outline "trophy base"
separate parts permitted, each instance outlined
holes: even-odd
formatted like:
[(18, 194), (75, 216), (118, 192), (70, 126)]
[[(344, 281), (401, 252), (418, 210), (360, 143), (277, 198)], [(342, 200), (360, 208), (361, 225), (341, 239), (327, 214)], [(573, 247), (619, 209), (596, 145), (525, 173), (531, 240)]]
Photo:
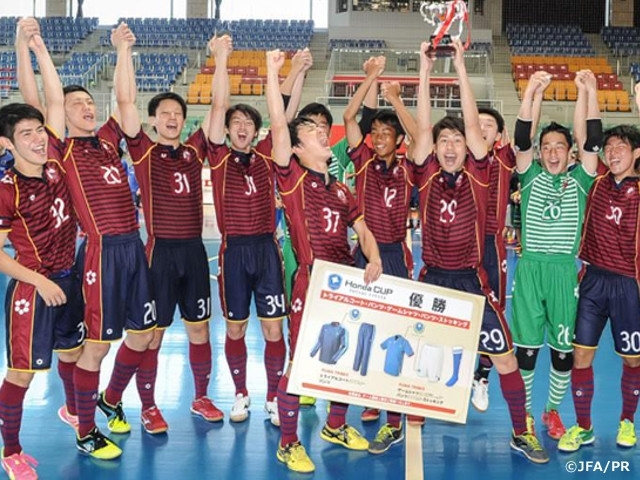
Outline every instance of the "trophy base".
[(429, 46), (426, 51), (427, 54), (440, 58), (453, 57), (455, 54), (455, 48), (452, 44), (452, 40), (450, 35), (446, 34), (435, 44), (436, 37), (433, 34), (430, 38), (430, 42)]

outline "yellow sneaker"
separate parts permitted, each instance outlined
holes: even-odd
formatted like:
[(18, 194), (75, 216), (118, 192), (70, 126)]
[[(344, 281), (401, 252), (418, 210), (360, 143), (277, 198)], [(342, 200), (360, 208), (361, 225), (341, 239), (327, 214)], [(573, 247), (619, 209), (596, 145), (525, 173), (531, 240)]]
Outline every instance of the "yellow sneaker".
[(325, 441), (343, 446), (348, 449), (361, 451), (368, 450), (369, 446), (368, 440), (362, 436), (358, 430), (346, 424), (336, 429), (332, 429), (326, 424), (325, 424), (319, 436)]
[(301, 395), (299, 398), (299, 405), (302, 407), (309, 407), (314, 406), (316, 402), (316, 398), (314, 397), (307, 396)]
[(285, 446), (279, 446), (277, 452), (277, 459), (281, 462), (285, 464), (287, 468), (295, 472), (304, 473), (309, 473), (315, 471), (315, 466), (307, 454), (305, 448), (298, 442), (288, 444)]
[(627, 419), (626, 419), (622, 421), (621, 420), (616, 439), (616, 442), (618, 446), (629, 448), (635, 446), (637, 441), (635, 432), (634, 423)]
[(88, 435), (82, 438), (76, 438), (76, 445), (79, 451), (94, 458), (102, 460), (111, 460), (117, 458), (122, 454), (122, 450), (113, 442), (109, 438), (105, 436), (95, 427)]
[(587, 430), (578, 425), (574, 425), (566, 431), (566, 432), (560, 439), (558, 443), (558, 450), (564, 452), (570, 453), (579, 450), (582, 445), (588, 445), (594, 443), (595, 437), (593, 427)]
[(112, 433), (122, 434), (131, 432), (131, 427), (127, 420), (123, 410), (122, 401), (118, 402), (114, 407), (105, 401), (105, 393), (104, 391), (99, 394), (97, 404), (98, 409), (106, 415), (108, 422), (107, 424), (109, 429)]

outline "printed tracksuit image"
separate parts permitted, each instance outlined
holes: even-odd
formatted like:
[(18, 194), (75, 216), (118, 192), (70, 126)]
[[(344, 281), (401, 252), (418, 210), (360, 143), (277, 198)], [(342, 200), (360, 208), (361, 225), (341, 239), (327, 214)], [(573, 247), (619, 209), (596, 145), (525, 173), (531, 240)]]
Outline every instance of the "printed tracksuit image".
[(338, 322), (332, 322), (323, 325), (320, 332), (318, 339), (310, 354), (313, 358), (319, 350), (320, 351), (319, 360), (326, 364), (335, 365), (348, 349), (348, 331)]

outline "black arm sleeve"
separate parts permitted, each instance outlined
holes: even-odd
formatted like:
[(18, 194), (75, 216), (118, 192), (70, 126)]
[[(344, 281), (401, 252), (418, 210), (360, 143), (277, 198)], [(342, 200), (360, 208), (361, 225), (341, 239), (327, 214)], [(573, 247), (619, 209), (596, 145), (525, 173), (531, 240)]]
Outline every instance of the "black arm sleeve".
[(365, 136), (371, 131), (371, 127), (373, 119), (376, 114), (378, 110), (363, 105), (361, 118), (359, 122), (359, 125), (362, 135)]
[(521, 151), (525, 151), (529, 150), (532, 146), (530, 135), (531, 135), (532, 120), (524, 120), (517, 118), (515, 126), (514, 137), (514, 144), (517, 150)]
[(603, 145), (603, 127), (601, 119), (587, 119), (587, 137), (583, 148), (585, 152), (598, 153), (602, 149)]

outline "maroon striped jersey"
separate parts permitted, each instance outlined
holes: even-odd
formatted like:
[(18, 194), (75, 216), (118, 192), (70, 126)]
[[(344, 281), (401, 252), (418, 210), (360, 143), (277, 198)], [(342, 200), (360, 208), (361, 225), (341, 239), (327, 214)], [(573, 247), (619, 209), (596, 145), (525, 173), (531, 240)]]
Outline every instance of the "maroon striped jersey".
[(617, 184), (612, 174), (608, 173), (597, 178), (590, 191), (587, 203), (581, 246), (579, 257), (586, 262), (603, 269), (640, 280), (640, 256), (638, 255), (640, 238), (640, 179), (636, 177), (629, 177)]
[(413, 185), (412, 168), (408, 167), (406, 158), (398, 156), (388, 168), (384, 159), (378, 158), (374, 151), (363, 141), (358, 147), (349, 150), (348, 154), (354, 164), (356, 177), (356, 194), (360, 209), (369, 228), (378, 242), (383, 243), (394, 243), (406, 241), (406, 225), (409, 212), (409, 204)]
[(488, 162), (486, 158), (482, 161), (476, 161), (469, 152), (463, 169), (454, 176), (442, 171), (434, 153), (430, 155), (422, 166), (415, 166), (415, 180), (420, 192), (420, 201), (422, 232), (422, 259), (425, 266), (449, 270), (458, 270), (481, 267), (482, 261), (488, 192)]
[(489, 195), (487, 211), (487, 218), (485, 226), (485, 235), (501, 235), (506, 223), (506, 217), (507, 207), (509, 203), (510, 189), (510, 183), (516, 160), (515, 153), (510, 144), (494, 149), (489, 156)]
[(209, 144), (209, 160), (216, 218), (219, 229), (223, 236), (251, 236), (275, 233), (275, 191), (273, 167), (271, 156), (272, 144), (270, 133), (265, 139), (261, 141), (246, 155), (234, 151), (224, 144)]
[(284, 168), (276, 166), (276, 176), (294, 251), (299, 265), (311, 266), (315, 258), (345, 265), (354, 265), (348, 242), (348, 228), (363, 217), (353, 196), (347, 186), (330, 177), (329, 185), (325, 184), (325, 175), (302, 167), (292, 158), (289, 167)]
[(0, 180), (0, 231), (6, 232), (16, 252), (16, 260), (23, 266), (46, 276), (70, 269), (74, 263), (77, 229), (76, 217), (72, 207), (71, 196), (64, 180), (62, 170), (56, 160), (49, 160), (44, 166), (42, 177), (27, 177), (18, 172), (14, 167), (8, 170)]
[(135, 217), (135, 210), (126, 173), (122, 164), (119, 151), (119, 145), (124, 136), (115, 118), (111, 117), (97, 132), (95, 136), (67, 138), (64, 143), (57, 140), (53, 142), (56, 149), (61, 156), (65, 177), (81, 227), (89, 237), (107, 235), (119, 235), (137, 231), (138, 227)]
[(146, 227), (149, 237), (168, 239), (178, 239), (199, 238), (202, 234), (203, 213), (202, 200), (202, 169), (208, 146), (208, 141), (202, 129), (198, 129), (187, 141), (176, 148), (154, 142), (142, 131), (135, 137), (126, 139), (140, 189)]

